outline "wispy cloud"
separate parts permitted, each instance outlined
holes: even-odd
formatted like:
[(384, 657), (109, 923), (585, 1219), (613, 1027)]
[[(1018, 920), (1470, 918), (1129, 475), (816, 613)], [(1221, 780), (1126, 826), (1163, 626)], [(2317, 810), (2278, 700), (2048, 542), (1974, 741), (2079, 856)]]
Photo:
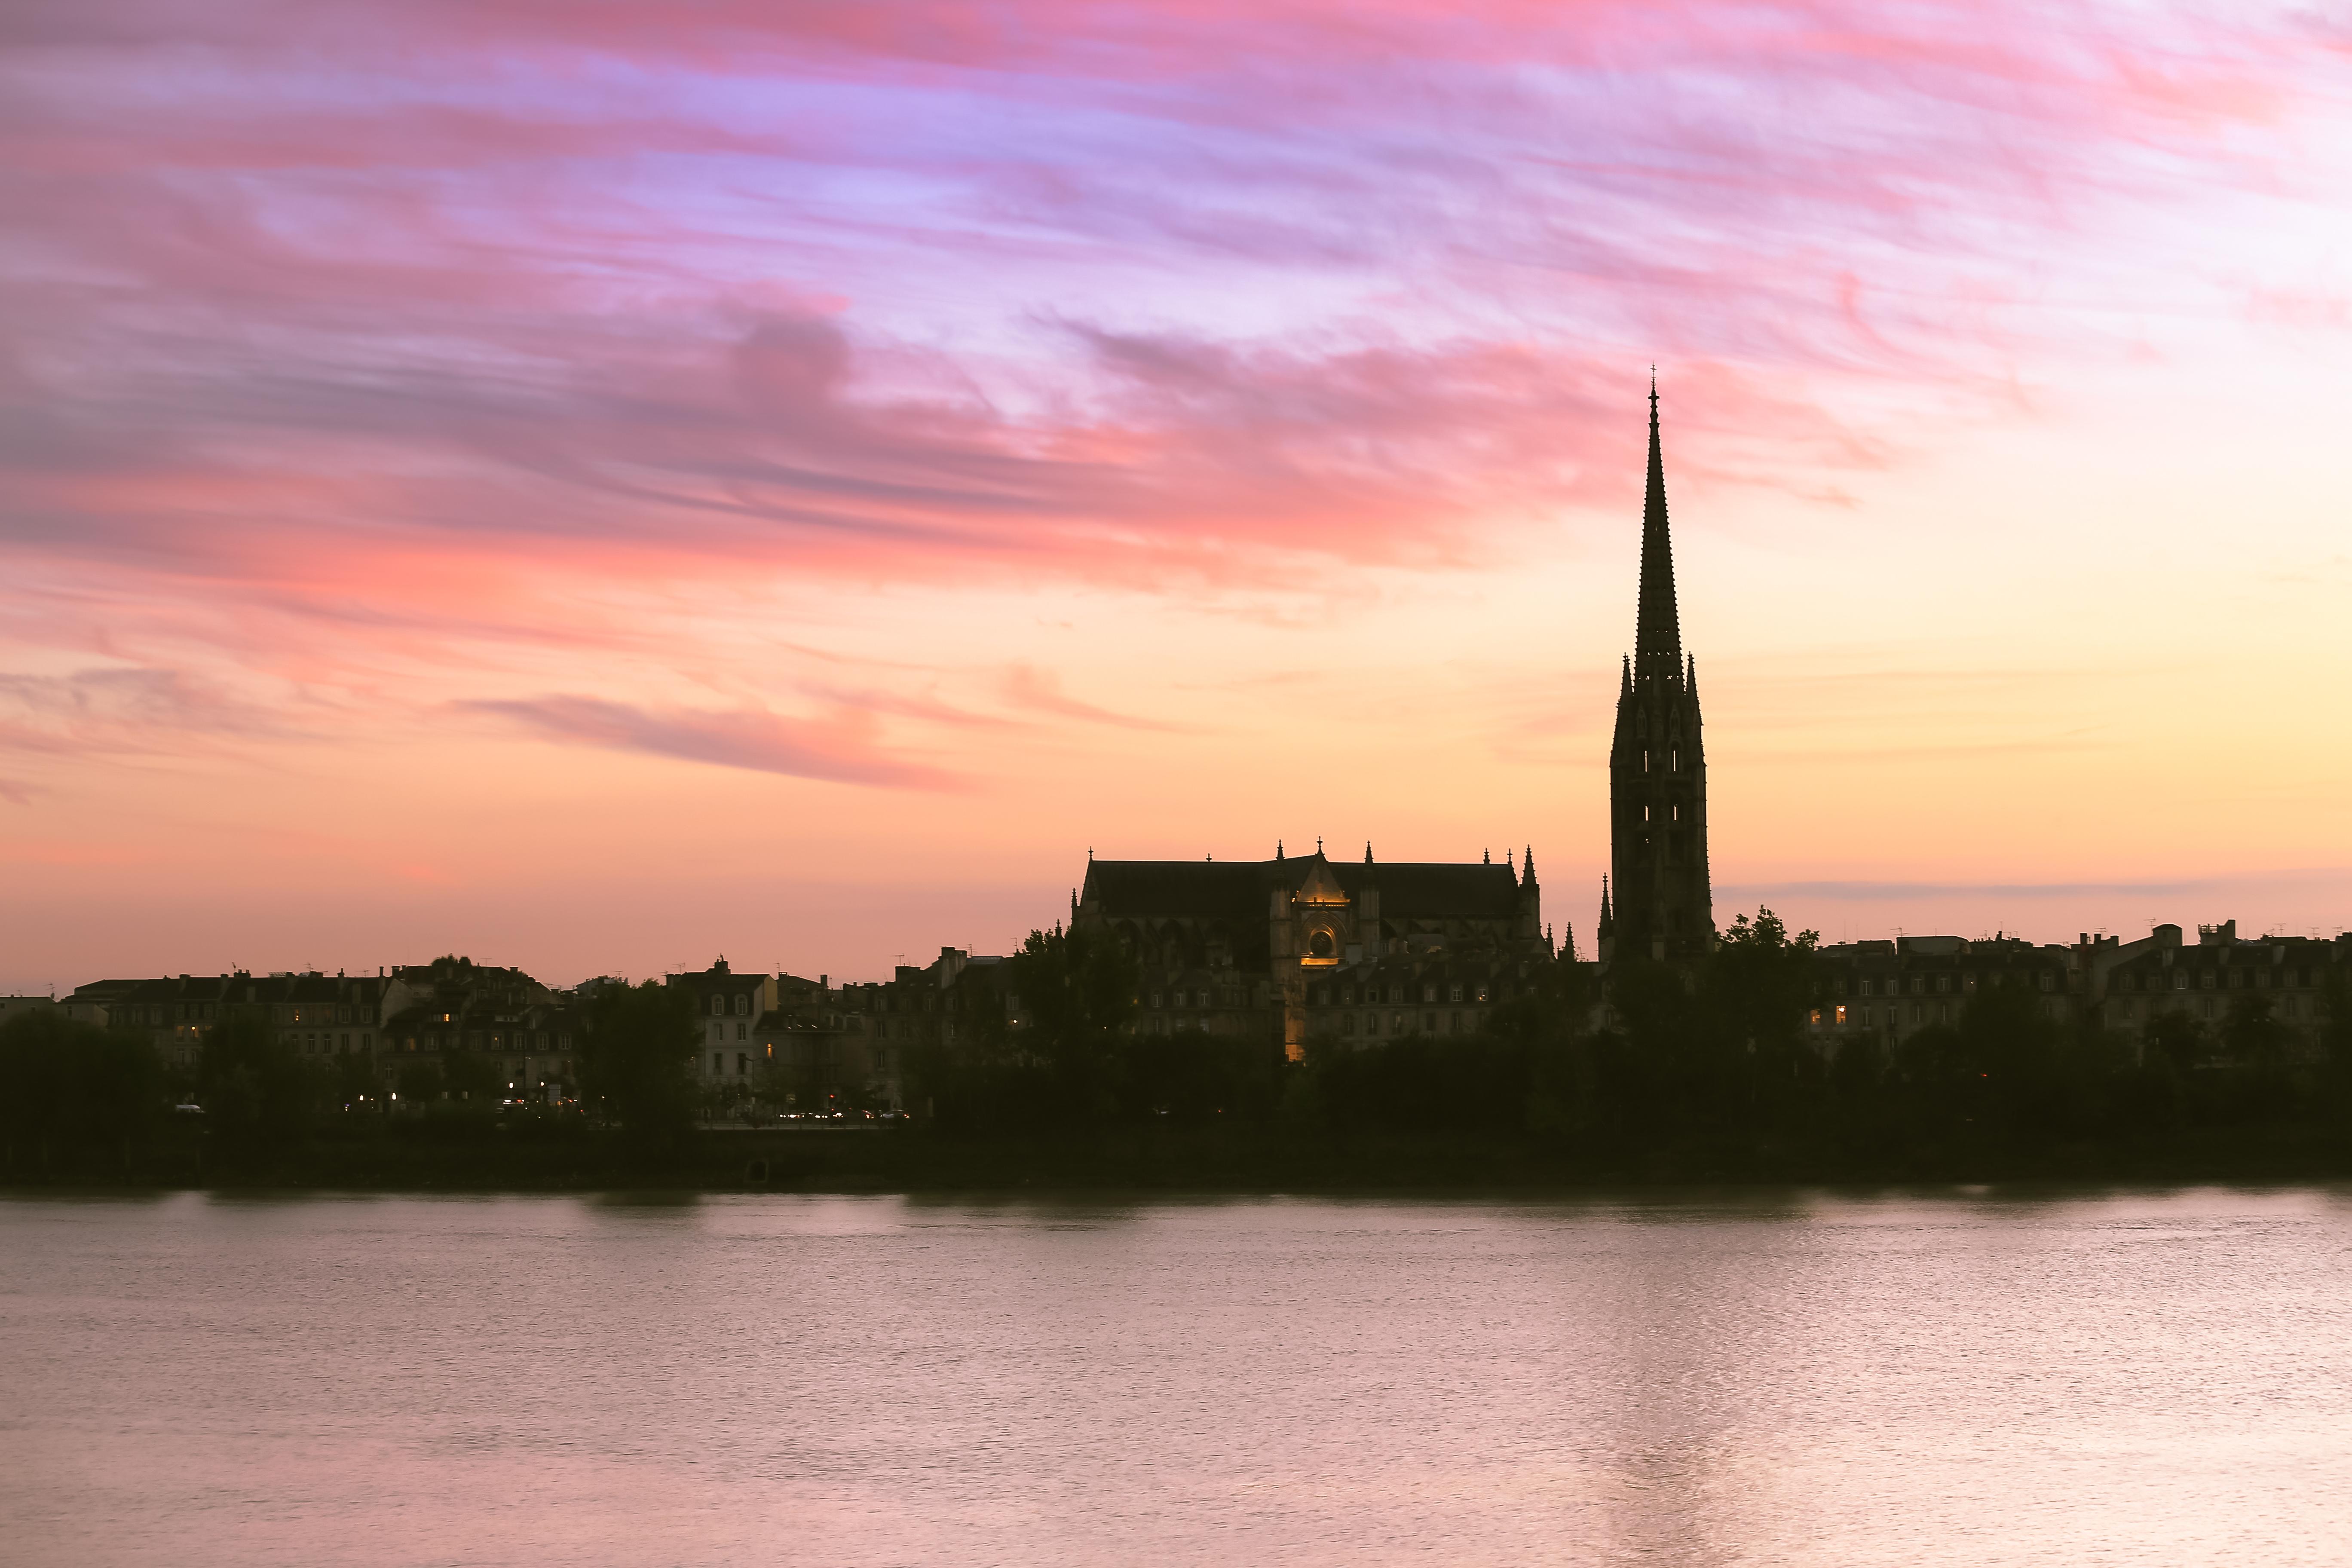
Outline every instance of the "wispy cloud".
[(830, 721), (794, 720), (755, 710), (649, 709), (597, 698), (558, 694), (528, 699), (462, 701), (457, 710), (504, 721), (543, 739), (820, 781), (924, 790), (959, 789), (964, 781), (949, 772), (893, 755), (875, 742), (871, 720), (852, 712)]
[(227, 694), (181, 670), (152, 668), (90, 668), (64, 676), (0, 675), (0, 749), (62, 755), (148, 752), (186, 744), (193, 739), (246, 740), (283, 737), (297, 732), (280, 713)]
[(1014, 707), (1063, 719), (1137, 730), (1173, 732), (1180, 727), (1161, 721), (1123, 713), (1070, 697), (1063, 689), (1059, 676), (1029, 664), (1016, 664), (1005, 671), (1002, 685), (1003, 696)]

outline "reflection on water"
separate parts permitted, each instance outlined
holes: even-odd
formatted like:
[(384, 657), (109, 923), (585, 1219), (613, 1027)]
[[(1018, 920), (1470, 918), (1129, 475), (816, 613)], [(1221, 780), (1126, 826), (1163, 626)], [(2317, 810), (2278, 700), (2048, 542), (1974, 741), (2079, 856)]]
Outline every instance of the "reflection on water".
[(2352, 1202), (2306, 1191), (2015, 1199), (1991, 1194), (1853, 1201), (1802, 1194), (1564, 1205), (1311, 1201), (974, 1204), (888, 1198), (153, 1200), (0, 1202), (0, 1558), (37, 1564), (1570, 1563), (1905, 1564), (2336, 1563), (2352, 1557)]

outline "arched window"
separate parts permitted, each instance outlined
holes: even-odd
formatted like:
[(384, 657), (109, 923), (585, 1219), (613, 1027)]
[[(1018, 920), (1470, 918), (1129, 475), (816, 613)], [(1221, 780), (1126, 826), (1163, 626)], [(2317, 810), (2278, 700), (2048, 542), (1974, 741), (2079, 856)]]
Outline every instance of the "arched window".
[(713, 1016), (723, 1016), (726, 1006), (725, 997), (715, 996), (711, 999), (710, 1009)]
[(735, 1000), (735, 1011), (738, 1016), (748, 1016), (751, 1010), (751, 997), (747, 994), (738, 994)]

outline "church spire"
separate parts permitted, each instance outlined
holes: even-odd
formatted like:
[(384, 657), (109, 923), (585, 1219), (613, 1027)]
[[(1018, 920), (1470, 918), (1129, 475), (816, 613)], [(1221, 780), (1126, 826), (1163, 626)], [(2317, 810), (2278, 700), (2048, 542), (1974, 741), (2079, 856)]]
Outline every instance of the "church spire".
[(1654, 366), (1652, 389), (1647, 480), (1643, 520), (1634, 654), (1646, 671), (1662, 664), (1669, 673), (1679, 674), (1682, 662), (1677, 608), (1664, 486), (1657, 391)]

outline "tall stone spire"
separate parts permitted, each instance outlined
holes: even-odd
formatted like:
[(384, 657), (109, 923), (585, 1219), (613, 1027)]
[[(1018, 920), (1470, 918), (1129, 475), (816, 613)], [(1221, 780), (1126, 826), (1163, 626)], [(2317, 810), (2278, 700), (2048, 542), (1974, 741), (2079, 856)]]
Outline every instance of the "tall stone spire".
[(1671, 542), (1664, 477), (1658, 395), (1654, 369), (1652, 384), (1647, 479), (1643, 531), (1634, 658), (1645, 672), (1661, 663), (1678, 674), (1683, 662)]
[(1696, 689), (1695, 664), (1682, 649), (1664, 489), (1658, 394), (1654, 372), (1650, 398), (1650, 442), (1634, 648), (1622, 675), (1611, 753), (1612, 900), (1604, 903), (1604, 963), (1626, 957), (1676, 961), (1703, 954), (1714, 944), (1706, 828), (1706, 798), (1701, 711)]

